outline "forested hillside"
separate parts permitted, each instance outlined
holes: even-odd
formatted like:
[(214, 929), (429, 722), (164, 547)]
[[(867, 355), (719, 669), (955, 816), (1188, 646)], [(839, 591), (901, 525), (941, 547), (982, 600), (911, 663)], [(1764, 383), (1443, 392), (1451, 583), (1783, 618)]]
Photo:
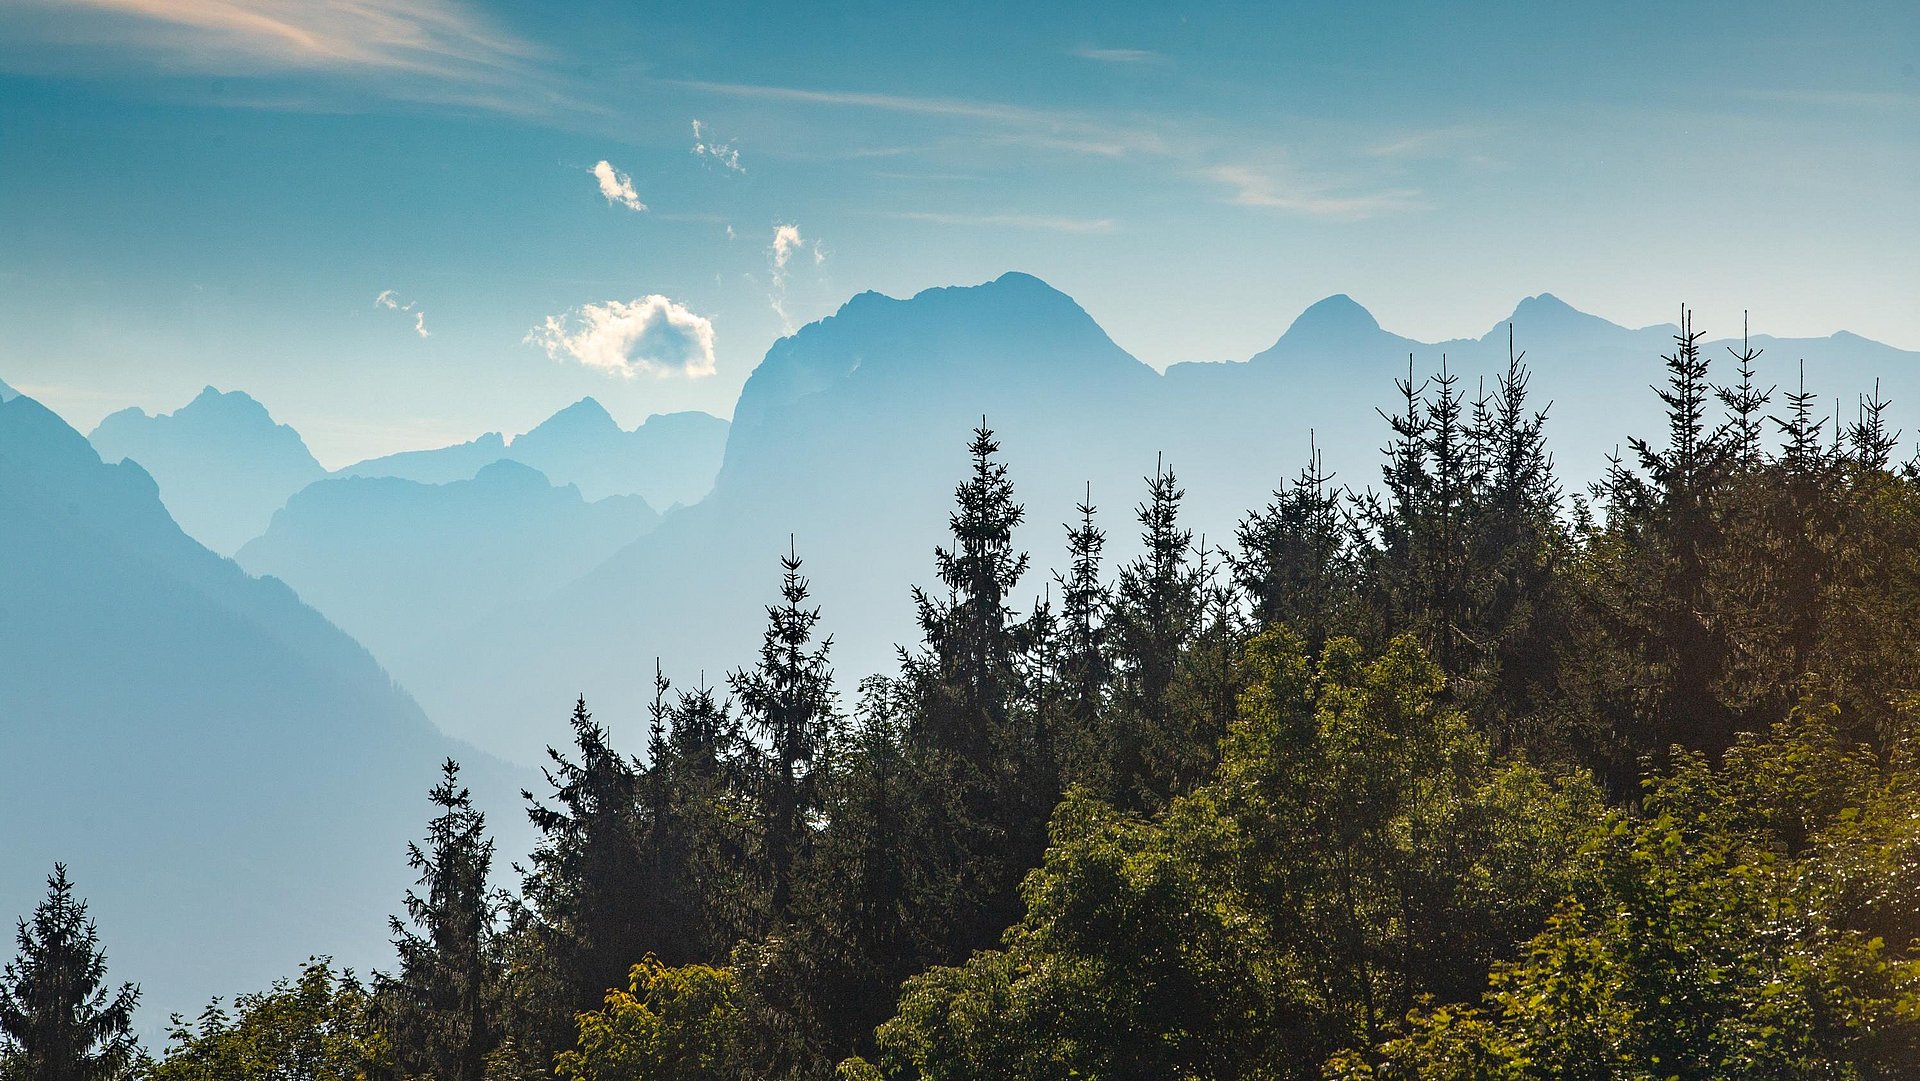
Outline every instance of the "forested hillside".
[[(1426, 1078), (1905, 1077), (1920, 1060), (1920, 473), (1873, 391), (1841, 426), (1819, 396), (1873, 388), (1774, 389), (1753, 349), (1713, 359), (1683, 320), (1657, 389), (1665, 430), (1628, 433), (1603, 480), (1569, 492), (1555, 476), (1550, 414), (1517, 356), (1494, 382), (1470, 388), (1446, 371), (1398, 384), (1400, 407), (1373, 419), (1385, 449), (1374, 486), (1335, 486), (1313, 459), (1223, 541), (1186, 528), (1176, 461), (1145, 478), (1131, 510), (1082, 504), (1057, 534), (1059, 573), (1042, 582), (1013, 535), (1028, 515), (989, 416), (973, 434), (943, 541), (911, 594), (919, 632), (889, 673), (841, 685), (801, 549), (769, 568), (762, 649), (725, 673), (658, 674), (646, 739), (616, 738), (567, 687), (545, 690), (573, 725), (525, 809), (541, 840), (510, 897), (489, 892), (490, 832), (452, 762), (424, 801), (414, 892), (394, 899), (396, 960), (363, 979), (321, 962), (180, 1026), (150, 1067), (154, 1078), (778, 1078)], [(1119, 532), (1138, 533), (1137, 556), (1104, 558)]]

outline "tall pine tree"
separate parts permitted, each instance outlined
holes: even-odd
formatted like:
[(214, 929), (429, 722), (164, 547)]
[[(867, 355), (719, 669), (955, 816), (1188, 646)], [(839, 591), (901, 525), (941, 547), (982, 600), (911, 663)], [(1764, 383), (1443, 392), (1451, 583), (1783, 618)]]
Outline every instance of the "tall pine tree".
[(572, 756), (550, 746), (545, 778), (551, 791), (549, 804), (524, 791), (529, 817), (541, 836), (523, 878), (522, 892), (538, 954), (558, 986), (556, 996), (548, 996), (513, 965), (508, 974), (535, 998), (554, 997), (552, 1002), (525, 1001), (530, 995), (515, 992), (516, 1007), (534, 1014), (537, 1032), (514, 1032), (516, 1043), (537, 1042), (547, 1053), (572, 1043), (575, 1013), (598, 1007), (607, 991), (627, 985), (630, 968), (644, 957), (658, 936), (658, 913), (641, 846), (637, 817), (640, 777), (635, 761), (613, 749), (608, 730), (594, 720), (581, 696), (569, 720), (575, 746)]
[(439, 813), (430, 821), (425, 845), (409, 844), (409, 865), (418, 873), (417, 888), (406, 893), (407, 922), (396, 917), (389, 920), (399, 960), (398, 973), (380, 978), (397, 1063), (404, 1076), (429, 1081), (483, 1081), (487, 1056), (499, 1045), (502, 1036), (491, 1007), (498, 981), (494, 953), (495, 905), (487, 883), (495, 844), (485, 835), (484, 815), (473, 806), (469, 791), (459, 784), (459, 765), (449, 757), (441, 766), (442, 780), (429, 795)]
[(84, 901), (75, 898), (64, 864), (56, 864), (43, 902), (17, 926), (18, 953), (0, 979), (0, 1079), (7, 1081), (118, 1081), (132, 1076), (141, 1056), (130, 1026), (140, 992), (130, 983), (113, 990), (106, 982), (106, 959)]
[(823, 791), (815, 766), (824, 746), (833, 709), (832, 672), (828, 662), (831, 639), (813, 642), (821, 610), (807, 605), (809, 581), (801, 574), (802, 561), (791, 549), (782, 560), (782, 603), (767, 607), (768, 623), (756, 668), (734, 672), (729, 679), (750, 732), (758, 739), (754, 777), (760, 821), (760, 845), (768, 882), (768, 913), (774, 926), (785, 926), (792, 913), (796, 866), (810, 850), (814, 820), (822, 807)]
[(1116, 672), (1109, 773), (1112, 799), (1126, 807), (1156, 808), (1173, 792), (1173, 766), (1186, 742), (1185, 721), (1174, 708), (1171, 693), (1183, 651), (1197, 629), (1202, 613), (1204, 575), (1191, 558), (1192, 532), (1182, 527), (1178, 511), (1184, 494), (1172, 469), (1157, 462), (1155, 475), (1148, 479), (1148, 497), (1136, 507), (1144, 552), (1121, 568), (1114, 591), (1110, 622)]

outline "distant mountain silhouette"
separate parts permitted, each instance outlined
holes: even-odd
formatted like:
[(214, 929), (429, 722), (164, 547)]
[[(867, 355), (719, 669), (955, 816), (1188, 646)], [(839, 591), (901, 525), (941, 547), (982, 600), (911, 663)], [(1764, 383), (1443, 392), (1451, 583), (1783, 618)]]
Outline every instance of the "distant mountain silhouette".
[(4, 402), (19, 396), (18, 392), (9, 386), (4, 381), (0, 381), (0, 402)]
[(488, 432), (468, 442), (440, 448), (401, 452), (356, 463), (335, 471), (334, 477), (388, 477), (426, 484), (442, 484), (471, 479), (487, 465), (508, 457), (506, 441), (500, 433)]
[(293, 428), (275, 423), (264, 407), (244, 393), (205, 388), (192, 402), (171, 414), (149, 415), (135, 407), (108, 415), (88, 438), (106, 461), (130, 459), (140, 464), (159, 484), (165, 506), (188, 534), (221, 554), (230, 554), (265, 528), (271, 516), (291, 494), (325, 474)]
[[(1162, 450), (1187, 489), (1186, 522), (1212, 544), (1230, 542), (1235, 522), (1306, 463), (1311, 433), (1340, 484), (1377, 487), (1387, 429), (1375, 408), (1391, 411), (1412, 352), (1416, 384), (1446, 363), (1470, 398), (1506, 368), (1509, 321), (1533, 371), (1533, 402), (1550, 409), (1549, 434), (1562, 477), (1573, 492), (1602, 474), (1605, 454), (1633, 434), (1659, 435), (1661, 407), (1647, 385), (1662, 379), (1661, 353), (1671, 351), (1671, 326), (1628, 329), (1580, 312), (1548, 295), (1528, 298), (1484, 337), (1426, 344), (1387, 331), (1352, 298), (1333, 296), (1302, 313), (1272, 347), (1243, 362), (1176, 365), (1160, 376), (1120, 348), (1069, 298), (1029, 275), (1010, 274), (979, 287), (932, 289), (905, 300), (861, 293), (834, 315), (777, 342), (744, 386), (714, 492), (544, 601), (514, 607), (435, 644), (410, 665), (409, 685), (442, 723), (503, 754), (525, 760), (560, 732), (545, 708), (553, 687), (577, 688), (638, 711), (654, 655), (687, 680), (747, 661), (775, 580), (775, 559), (793, 532), (832, 631), (842, 686), (891, 665), (892, 645), (913, 639), (908, 584), (932, 581), (931, 548), (942, 539), (953, 486), (963, 478), (967, 432), (985, 414), (1000, 437), (1029, 520), (1017, 538), (1037, 559), (1022, 589), (1037, 597), (1083, 485), (1090, 480), (1115, 561), (1134, 551), (1132, 510)], [(1848, 335), (1799, 342), (1757, 336), (1764, 385), (1790, 385), (1804, 356), (1810, 386), (1847, 400), (1882, 376), (1883, 394), (1909, 406), (1920, 396), (1920, 357)], [(1724, 362), (1726, 338), (1706, 347)]]
[(435, 484), (471, 478), (482, 468), (503, 457), (535, 468), (558, 484), (574, 484), (589, 501), (616, 495), (639, 495), (657, 509), (697, 502), (710, 490), (725, 448), (729, 423), (703, 412), (655, 414), (634, 430), (624, 431), (594, 398), (588, 397), (564, 409), (509, 444), (499, 433), (488, 433), (467, 443), (431, 450), (407, 452), (364, 461), (339, 470), (337, 476), (389, 476)]
[[(404, 847), (429, 817), (425, 794), (443, 755), (460, 757), (476, 794), (496, 808), (511, 808), (524, 776), (439, 733), (366, 651), (275, 581), (254, 579), (183, 534), (162, 506), (154, 480), (136, 463), (104, 464), (88, 441), (30, 397), (0, 403), (0, 720), (0, 823), (0, 914), (28, 913), (54, 860), (67, 861), (100, 923), (117, 977), (143, 984), (143, 1028), (156, 1032), (169, 1011), (197, 1012), (210, 995), (266, 986), (312, 952), (329, 952), (358, 967), (387, 962), (385, 915), (397, 910), (408, 878)], [(525, 816), (495, 811), (505, 853), (525, 850)]]
[(424, 647), (506, 605), (540, 599), (592, 569), (606, 557), (652, 528), (659, 517), (639, 496), (614, 496), (588, 504), (574, 485), (555, 487), (539, 471), (514, 461), (499, 460), (481, 469), (474, 478), (435, 486), (396, 478), (348, 477), (325, 479), (301, 491), (275, 516), (267, 533), (244, 546), (235, 559), (250, 572), (278, 577), (375, 652), (403, 681), (409, 676), (409, 660)]

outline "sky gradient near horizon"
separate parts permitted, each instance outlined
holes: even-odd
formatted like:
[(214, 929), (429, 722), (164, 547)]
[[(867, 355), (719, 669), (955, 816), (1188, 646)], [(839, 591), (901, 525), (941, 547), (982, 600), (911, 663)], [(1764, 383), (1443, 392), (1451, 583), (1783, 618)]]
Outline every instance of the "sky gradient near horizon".
[(1743, 307), (1765, 333), (1817, 337), (1842, 329), (1920, 350), (1920, 9), (1901, 4), (1593, 5), (1576, 12), (1520, 4), (1194, 5), (512, 5), (484, 0), (12, 0), (0, 15), (0, 376), (86, 429), (114, 408), (176, 409), (205, 384), (248, 391), (301, 431), (324, 464), (525, 428), (588, 393), (630, 427), (651, 413), (696, 407), (726, 416), (742, 383), (774, 339), (869, 288), (896, 295), (1028, 270), (1073, 296), (1127, 349), (1151, 364), (1246, 357), (1269, 345), (1297, 312), (1325, 294), (1350, 293), (1392, 330), (1424, 341), (1482, 334), (1523, 296), (1544, 291), (1627, 326), (1665, 322), (1685, 300), (1711, 335), (1735, 331)]

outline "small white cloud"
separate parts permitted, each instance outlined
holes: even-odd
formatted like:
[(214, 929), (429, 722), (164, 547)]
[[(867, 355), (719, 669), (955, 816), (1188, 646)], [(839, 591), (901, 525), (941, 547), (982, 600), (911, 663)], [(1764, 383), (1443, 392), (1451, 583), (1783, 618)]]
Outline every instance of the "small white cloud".
[(374, 299), (373, 303), (375, 307), (406, 313), (411, 313), (414, 317), (414, 327), (418, 337), (425, 338), (431, 336), (424, 323), (424, 311), (418, 309), (414, 301), (401, 302), (394, 290), (388, 289), (380, 292)]
[(727, 171), (745, 174), (746, 170), (741, 164), (738, 148), (731, 142), (722, 143), (712, 138), (701, 121), (694, 118), (692, 125), (694, 143), (691, 150), (694, 155), (716, 164)]
[(526, 336), (525, 343), (541, 347), (553, 361), (570, 358), (590, 367), (628, 378), (644, 373), (663, 378), (676, 375), (699, 379), (715, 373), (714, 331), (710, 320), (657, 293), (628, 302), (611, 300), (603, 304), (586, 304), (562, 316), (549, 316)]
[(590, 171), (597, 179), (600, 192), (610, 205), (618, 204), (637, 212), (648, 210), (647, 206), (640, 200), (628, 174), (619, 172), (606, 160), (600, 160)]
[(771, 283), (774, 290), (768, 301), (788, 334), (795, 329), (786, 307), (786, 291), (789, 264), (796, 253), (804, 250), (810, 252), (815, 267), (823, 264), (827, 256), (817, 240), (805, 238), (796, 224), (778, 224), (768, 249)]
[(793, 252), (806, 246), (808, 242), (802, 236), (798, 227), (792, 224), (781, 224), (776, 227), (773, 240), (769, 248), (776, 284), (783, 281), (786, 268)]

